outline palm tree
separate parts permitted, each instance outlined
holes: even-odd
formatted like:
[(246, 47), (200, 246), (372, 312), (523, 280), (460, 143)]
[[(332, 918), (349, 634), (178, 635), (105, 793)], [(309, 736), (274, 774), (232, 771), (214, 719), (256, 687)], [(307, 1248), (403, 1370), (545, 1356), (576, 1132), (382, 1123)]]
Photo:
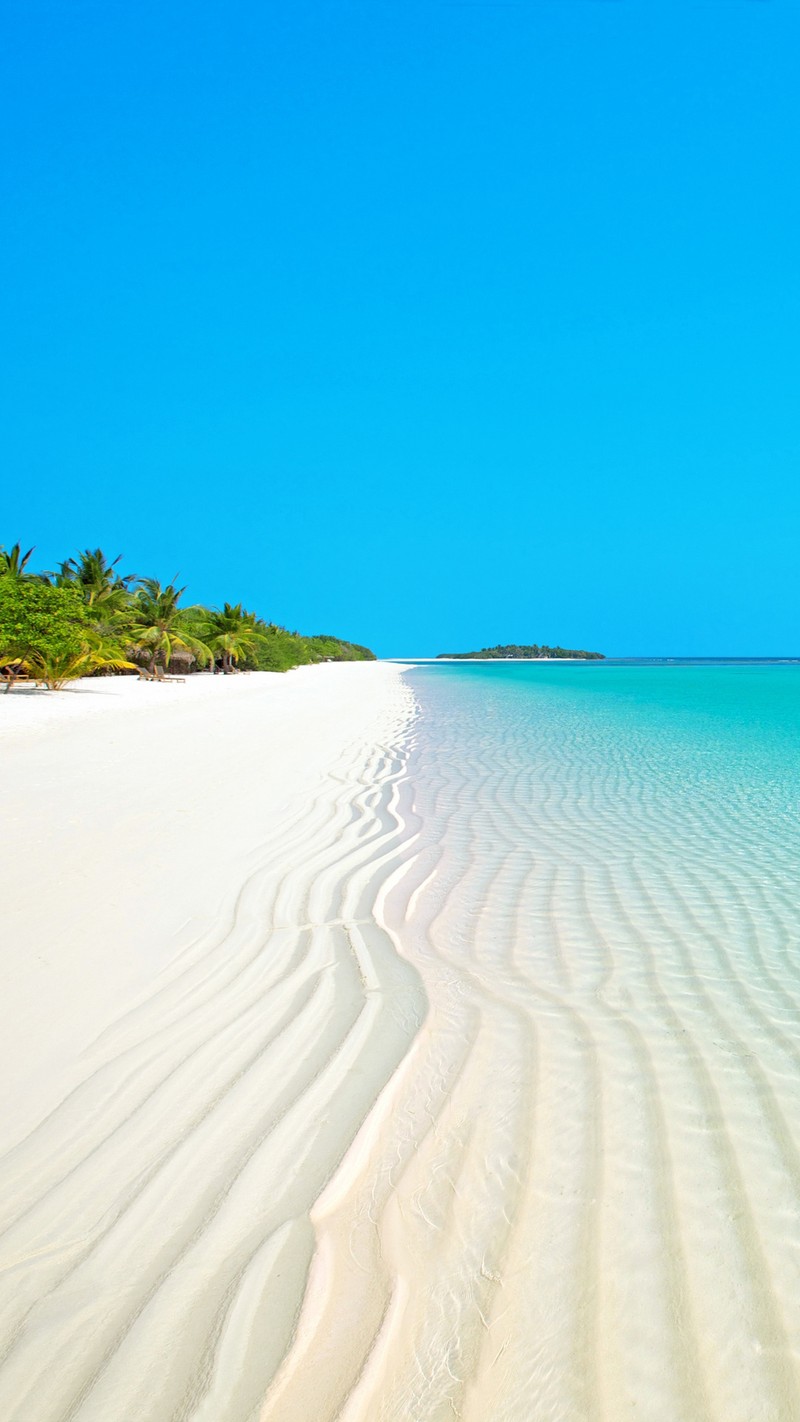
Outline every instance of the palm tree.
[(31, 652), (25, 659), (24, 666), (31, 675), (50, 690), (60, 690), (68, 682), (89, 676), (102, 669), (108, 671), (122, 671), (133, 669), (134, 665), (114, 643), (108, 641), (100, 634), (88, 629), (84, 635), (84, 644), (82, 650), (56, 649)]
[(176, 650), (190, 653), (200, 665), (207, 665), (211, 654), (201, 633), (197, 608), (184, 608), (179, 605), (184, 589), (175, 587), (173, 582), (164, 587), (157, 579), (142, 579), (131, 605), (130, 637), (133, 653), (148, 656), (148, 670), (155, 675), (168, 666)]
[(235, 670), (240, 660), (254, 657), (265, 636), (259, 629), (256, 614), (247, 612), (240, 603), (233, 605), (225, 602), (222, 609), (206, 612), (203, 627), (203, 639), (213, 654), (216, 668), (216, 660), (221, 659), (223, 673), (227, 674)]
[(0, 576), (8, 576), (18, 580), (46, 581), (46, 576), (26, 571), (29, 561), (34, 551), (33, 546), (23, 555), (21, 549), (21, 543), (17, 542), (10, 550), (0, 549)]
[(75, 558), (68, 559), (61, 563), (57, 572), (51, 575), (58, 586), (77, 585), (82, 589), (87, 604), (102, 613), (114, 615), (128, 608), (131, 600), (131, 587), (138, 579), (132, 574), (121, 576), (114, 570), (121, 559), (120, 554), (110, 564), (101, 549), (86, 549)]

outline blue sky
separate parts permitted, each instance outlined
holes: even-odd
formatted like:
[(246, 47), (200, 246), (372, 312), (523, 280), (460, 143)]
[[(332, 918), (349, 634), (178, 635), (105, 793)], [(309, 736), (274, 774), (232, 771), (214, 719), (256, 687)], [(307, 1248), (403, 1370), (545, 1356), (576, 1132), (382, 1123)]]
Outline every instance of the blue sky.
[(6, 0), (0, 81), (5, 178), (0, 449), (3, 489), (0, 541), (36, 543), (41, 567), (87, 544), (124, 554), (128, 570), (182, 579), (192, 600), (237, 600), (304, 632), (330, 631), (371, 644), (382, 655), (429, 654), (505, 641), (556, 641), (621, 654), (800, 654), (798, 523), (800, 499), (800, 104), (797, 87), (800, 7), (785, 0), (519, 0), (512, 4), (401, 0), (141, 0), (136, 4)]

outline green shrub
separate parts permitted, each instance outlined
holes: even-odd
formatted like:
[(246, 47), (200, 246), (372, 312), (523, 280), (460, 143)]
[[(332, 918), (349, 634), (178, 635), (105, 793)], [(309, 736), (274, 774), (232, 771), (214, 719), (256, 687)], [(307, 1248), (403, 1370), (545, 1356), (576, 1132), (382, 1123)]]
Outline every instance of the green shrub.
[(77, 679), (105, 666), (120, 668), (129, 666), (120, 647), (111, 639), (97, 631), (81, 590), (70, 586), (51, 586), (41, 582), (0, 575), (0, 665), (8, 667), (7, 690), (20, 671), (26, 671), (51, 689), (58, 689), (68, 681)]

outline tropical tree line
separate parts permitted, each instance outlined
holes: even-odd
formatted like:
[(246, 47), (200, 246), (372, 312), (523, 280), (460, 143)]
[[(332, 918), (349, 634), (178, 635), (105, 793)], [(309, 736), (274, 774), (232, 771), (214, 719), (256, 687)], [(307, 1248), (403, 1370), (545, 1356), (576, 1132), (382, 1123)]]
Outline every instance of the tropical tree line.
[(32, 566), (33, 548), (23, 552), (20, 542), (7, 550), (0, 546), (0, 673), (8, 692), (19, 679), (33, 680), (49, 689), (59, 689), (69, 682), (85, 676), (124, 672), (155, 680), (205, 669), (223, 675), (245, 670), (284, 671), (298, 665), (334, 660), (373, 660), (375, 655), (365, 647), (328, 635), (304, 636), (265, 620), (239, 603), (225, 603), (221, 609), (183, 603), (184, 587), (119, 571), (121, 556), (109, 561), (101, 549), (88, 549), (60, 563), (54, 571), (35, 571)]

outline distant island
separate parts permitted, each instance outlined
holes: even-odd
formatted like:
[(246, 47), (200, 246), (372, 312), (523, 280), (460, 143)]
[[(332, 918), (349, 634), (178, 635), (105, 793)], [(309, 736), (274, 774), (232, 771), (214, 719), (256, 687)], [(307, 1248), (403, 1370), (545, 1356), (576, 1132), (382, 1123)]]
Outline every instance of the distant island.
[(605, 654), (591, 651), (566, 649), (559, 646), (553, 647), (545, 645), (533, 644), (531, 645), (500, 645), (478, 651), (459, 653), (439, 653), (436, 659), (523, 659), (527, 660), (552, 659), (604, 660)]

